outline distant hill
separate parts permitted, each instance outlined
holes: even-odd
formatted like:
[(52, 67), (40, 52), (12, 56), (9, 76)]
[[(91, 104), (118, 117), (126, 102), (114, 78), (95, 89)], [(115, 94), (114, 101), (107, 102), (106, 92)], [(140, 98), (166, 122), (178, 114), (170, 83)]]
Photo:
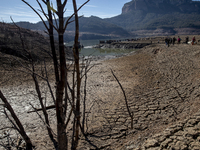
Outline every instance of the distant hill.
[[(85, 40), (90, 39), (103, 39), (129, 37), (136, 35), (150, 35), (148, 36), (157, 35), (180, 34), (200, 34), (200, 1), (184, 0), (133, 0), (123, 5), (122, 8), (122, 13), (119, 15), (111, 18), (103, 19), (94, 16), (88, 17), (81, 17), (79, 21), (80, 21), (80, 38)], [(18, 22), (17, 24), (20, 26), (28, 29), (41, 31), (45, 30), (43, 23), (41, 22), (34, 24), (26, 22)], [(74, 34), (74, 23), (69, 24), (65, 35), (65, 40), (69, 41), (73, 40)]]
[(132, 0), (132, 1), (125, 4), (122, 9), (122, 14), (115, 17), (109, 18), (104, 20), (117, 25), (129, 31), (136, 32), (134, 31), (141, 30), (152, 30), (161, 29), (168, 30), (170, 29), (172, 34), (175, 34), (177, 28), (192, 28), (197, 31), (200, 26), (200, 2), (198, 1), (186, 0)]
[[(118, 26), (111, 23), (109, 23), (103, 19), (102, 19), (98, 17), (92, 16), (90, 17), (82, 17), (79, 19), (80, 29), (80, 38), (81, 40), (94, 39), (105, 39), (123, 37), (127, 37), (131, 36), (130, 33), (121, 27)], [(16, 24), (21, 27), (32, 30), (39, 30), (41, 31), (46, 30), (42, 22), (41, 21), (35, 24), (27, 22), (17, 22)], [(66, 31), (65, 36), (65, 40), (69, 41), (74, 39), (74, 31), (75, 27), (74, 22), (70, 24), (69, 24)]]
[[(20, 29), (13, 25), (8, 24), (0, 22), (0, 63), (10, 63), (11, 65), (12, 61), (11, 60), (15, 61), (18, 59), (25, 61), (29, 60), (32, 57), (34, 61), (40, 61), (46, 59), (46, 60), (52, 58), (50, 57), (51, 53), (49, 47), (49, 40), (42, 35), (37, 32), (34, 32), (27, 29), (21, 28)], [(22, 43), (24, 43), (24, 47), (23, 48)]]
[[(103, 19), (102, 19), (98, 17), (93, 16), (89, 17), (82, 17), (79, 19), (80, 27), (80, 32), (84, 32), (100, 34), (108, 34), (112, 36), (125, 36), (129, 35), (129, 33), (121, 27), (119, 27), (113, 24), (109, 23), (108, 23)], [(74, 23), (70, 24), (69, 23), (67, 30), (69, 30), (70, 31), (76, 29), (73, 27), (75, 27)]]

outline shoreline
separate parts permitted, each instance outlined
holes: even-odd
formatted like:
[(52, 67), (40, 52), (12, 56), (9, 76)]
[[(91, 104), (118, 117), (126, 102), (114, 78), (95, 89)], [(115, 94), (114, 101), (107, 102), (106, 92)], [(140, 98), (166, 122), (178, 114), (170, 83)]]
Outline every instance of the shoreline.
[(133, 51), (128, 53), (116, 55), (112, 55), (100, 56), (102, 55), (94, 56), (88, 56), (80, 57), (81, 61), (91, 60), (91, 62), (105, 61), (108, 60), (115, 59), (127, 56), (132, 54), (136, 52), (136, 50)]
[(110, 43), (101, 43), (95, 46), (94, 47), (94, 48), (109, 49), (140, 49), (144, 47), (152, 44), (152, 42), (146, 43), (139, 43), (125, 42), (127, 43), (123, 42), (111, 42), (113, 43), (108, 44)]

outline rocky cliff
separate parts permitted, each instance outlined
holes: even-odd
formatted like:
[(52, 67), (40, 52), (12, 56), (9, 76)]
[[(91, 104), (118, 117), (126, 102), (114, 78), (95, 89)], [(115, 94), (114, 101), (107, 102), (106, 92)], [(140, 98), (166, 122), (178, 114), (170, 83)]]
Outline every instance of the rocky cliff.
[(137, 10), (141, 10), (147, 12), (165, 13), (166, 12), (200, 12), (200, 2), (189, 0), (133, 0), (130, 2), (125, 4), (122, 9), (122, 14), (125, 14), (129, 12)]
[[(200, 22), (200, 1), (184, 0), (133, 0), (123, 5), (122, 14), (118, 15), (118, 16), (107, 19), (108, 22), (119, 26), (131, 32), (140, 36), (151, 36), (179, 34), (193, 34), (193, 30), (197, 34), (199, 34)], [(192, 31), (191, 33), (188, 31)]]

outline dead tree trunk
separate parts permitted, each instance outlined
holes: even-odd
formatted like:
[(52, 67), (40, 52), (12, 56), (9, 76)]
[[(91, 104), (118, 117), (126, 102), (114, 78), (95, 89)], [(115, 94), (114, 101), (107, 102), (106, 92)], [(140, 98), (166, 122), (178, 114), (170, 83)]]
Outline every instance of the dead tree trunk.
[[(25, 0), (21, 0), (25, 3), (38, 15), (44, 24), (48, 32), (50, 39), (51, 46), (53, 58), (55, 75), (56, 81), (55, 103), (57, 123), (57, 134), (58, 150), (68, 150), (68, 139), (66, 129), (68, 123), (71, 117), (72, 112), (74, 112), (74, 119), (75, 121), (74, 126), (74, 130), (72, 146), (75, 150), (77, 146), (79, 138), (80, 118), (80, 99), (81, 91), (80, 93), (81, 80), (80, 76), (79, 57), (79, 50), (78, 52), (79, 45), (78, 41), (79, 35), (79, 31), (78, 12), (84, 5), (91, 0), (88, 0), (82, 5), (77, 9), (76, 0), (73, 0), (74, 12), (65, 22), (64, 17), (64, 10), (68, 0), (56, 0), (57, 10), (50, 6), (50, 0), (41, 0), (47, 5), (48, 11), (48, 16), (44, 11), (41, 4), (40, 5), (39, 0), (36, 0), (41, 8), (41, 11), (48, 21), (49, 27), (46, 24), (44, 20), (40, 14), (29, 4)], [(74, 43), (74, 62), (75, 60), (72, 82), (72, 86), (70, 87), (67, 75), (66, 60), (65, 54), (64, 37), (64, 33), (66, 29), (68, 24), (72, 22), (70, 19), (75, 16), (75, 21), (76, 27)], [(56, 30), (58, 35), (59, 49), (59, 56), (57, 59), (54, 42), (53, 32), (54, 28)], [(55, 20), (57, 27), (53, 23), (52, 15), (56, 14), (59, 21)], [(68, 118), (66, 118), (67, 108), (71, 109), (70, 113), (68, 114)], [(67, 92), (68, 88), (71, 93), (71, 97), (70, 99)], [(42, 103), (42, 99), (40, 99), (43, 109), (45, 110), (46, 108)], [(69, 102), (71, 104), (71, 108), (66, 106)], [(33, 75), (34, 80), (38, 83), (36, 77)], [(36, 88), (39, 88), (39, 84), (37, 85), (36, 83)], [(48, 116), (45, 112), (44, 115), (48, 117)]]
[(80, 91), (81, 81), (80, 74), (79, 57), (79, 44), (78, 40), (79, 36), (79, 25), (78, 14), (76, 0), (73, 0), (73, 5), (75, 17), (75, 32), (74, 47), (73, 51), (74, 55), (76, 72), (76, 81), (77, 85), (76, 88), (77, 86), (76, 93), (77, 91), (76, 96), (76, 101), (75, 118), (75, 133), (74, 142), (72, 144), (72, 149), (75, 150), (77, 147), (79, 138), (79, 134), (80, 118)]
[[(48, 7), (47, 5), (49, 20), (49, 30), (48, 28), (50, 42), (52, 53), (54, 65), (54, 70), (55, 72), (56, 84), (59, 80), (59, 76), (58, 63), (56, 55), (55, 44), (54, 39), (53, 28), (53, 24), (52, 26), (53, 22), (52, 14), (51, 12), (48, 8)], [(49, 0), (47, 0), (46, 3), (50, 3)]]
[(58, 31), (59, 37), (59, 50), (60, 68), (60, 79), (57, 85), (56, 92), (56, 107), (57, 125), (57, 130), (58, 148), (60, 150), (67, 150), (68, 145), (67, 142), (67, 140), (68, 142), (66, 133), (65, 120), (63, 106), (63, 99), (66, 77), (66, 61), (64, 47), (64, 35), (63, 37), (64, 31), (64, 23), (63, 12), (64, 14), (63, 6), (61, 0), (57, 0), (57, 14), (59, 18), (59, 27)]

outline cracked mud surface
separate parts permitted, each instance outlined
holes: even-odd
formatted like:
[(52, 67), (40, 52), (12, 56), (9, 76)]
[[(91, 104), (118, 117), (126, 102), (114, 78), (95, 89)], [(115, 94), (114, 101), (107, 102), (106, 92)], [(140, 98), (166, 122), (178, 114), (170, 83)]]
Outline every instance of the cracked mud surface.
[[(91, 62), (96, 64), (88, 74), (87, 91), (87, 104), (88, 126), (87, 130), (88, 134), (88, 139), (97, 147), (101, 149), (167, 149), (200, 149), (200, 114), (199, 110), (200, 106), (200, 45), (189, 45), (183, 44), (166, 47), (163, 43), (146, 47), (130, 55), (115, 59), (103, 61)], [(43, 126), (42, 122), (35, 113), (28, 114), (27, 112), (33, 108), (27, 103), (32, 102), (35, 107), (39, 107), (39, 103), (35, 102), (36, 98), (34, 95), (34, 85), (29, 79), (25, 82), (19, 82), (15, 83), (9, 82), (10, 84), (6, 86), (1, 86), (1, 90), (14, 106), (14, 108), (17, 112), (30, 136), (34, 138), (33, 142), (36, 146), (36, 149), (52, 149), (52, 145)], [(130, 129), (131, 120), (128, 114), (125, 103), (122, 91), (113, 76), (110, 69), (112, 69), (122, 85), (126, 93), (130, 110), (133, 114), (133, 129)], [(79, 149), (94, 149), (96, 148), (87, 143), (81, 135), (80, 140)], [(50, 109), (49, 114), (52, 125), (56, 122), (54, 111)], [(5, 122), (1, 123), (1, 127), (7, 124), (6, 120)], [(43, 95), (48, 97), (48, 93), (43, 93)], [(47, 100), (48, 105), (52, 102)], [(0, 118), (5, 120), (1, 114)]]

